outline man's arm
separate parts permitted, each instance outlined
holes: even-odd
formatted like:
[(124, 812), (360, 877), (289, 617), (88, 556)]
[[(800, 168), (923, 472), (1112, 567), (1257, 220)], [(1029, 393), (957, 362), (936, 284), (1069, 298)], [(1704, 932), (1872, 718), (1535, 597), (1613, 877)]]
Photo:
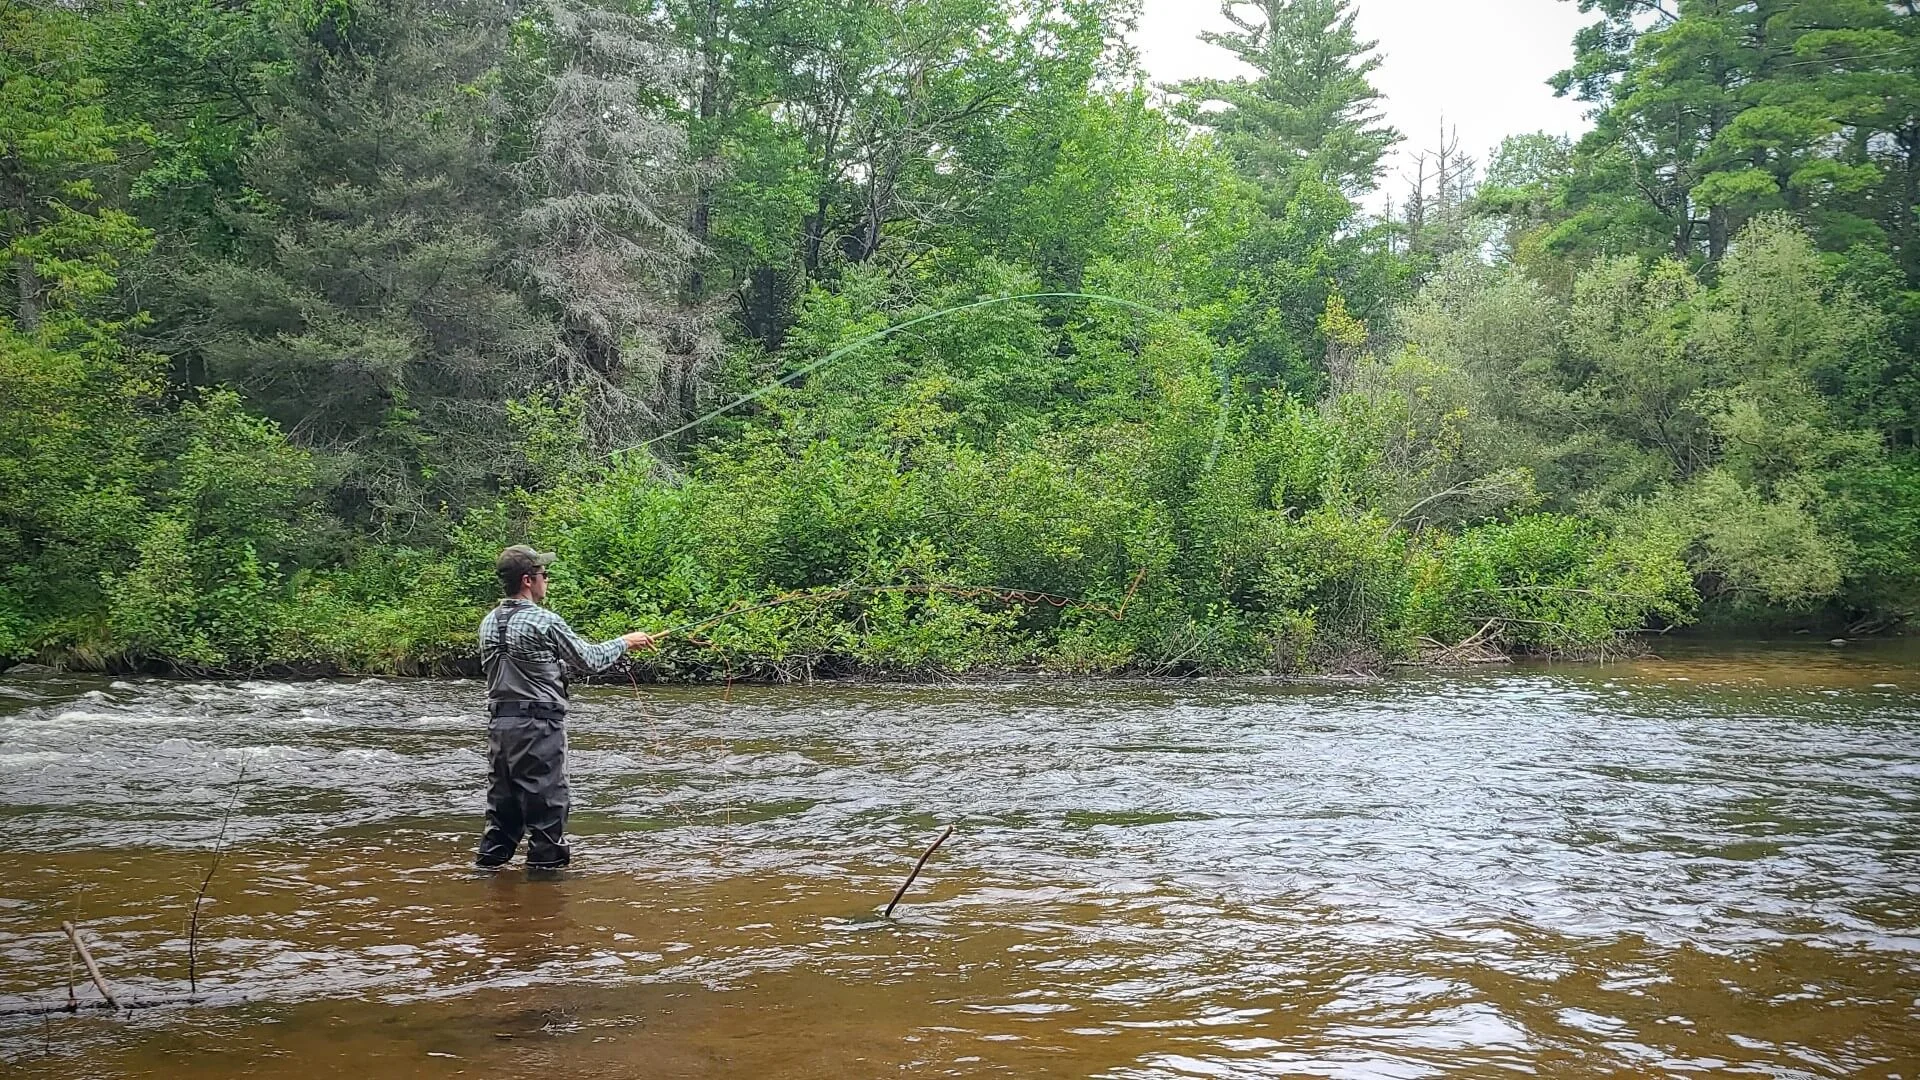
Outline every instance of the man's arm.
[(599, 674), (609, 669), (626, 653), (636, 649), (652, 647), (656, 641), (652, 635), (637, 632), (597, 644), (590, 643), (576, 634), (565, 621), (556, 617), (549, 633), (549, 646), (557, 656), (570, 665), (589, 674)]

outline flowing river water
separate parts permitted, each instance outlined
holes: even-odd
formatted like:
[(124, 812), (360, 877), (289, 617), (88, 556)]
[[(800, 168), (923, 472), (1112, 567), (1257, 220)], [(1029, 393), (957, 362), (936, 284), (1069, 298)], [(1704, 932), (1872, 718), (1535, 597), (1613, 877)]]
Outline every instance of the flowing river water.
[[(131, 999), (187, 992), (186, 915), (232, 801), (226, 853), (207, 889), (197, 959), (200, 1006), (0, 1019), (0, 1071), (21, 1076), (687, 1077), (1242, 1077), (1613, 1076), (1920, 1077), (1920, 651), (1899, 642), (1873, 647), (1726, 648), (1602, 667), (1522, 667), (1355, 682), (1060, 683), (585, 691), (571, 723), (576, 870), (557, 882), (470, 872), (485, 770), (477, 684), (451, 681), (220, 682), (0, 678), (1, 1007), (65, 1000), (71, 965), (60, 922), (79, 923), (112, 986)], [(959, 826), (889, 922), (877, 916), (920, 852), (951, 821)]]

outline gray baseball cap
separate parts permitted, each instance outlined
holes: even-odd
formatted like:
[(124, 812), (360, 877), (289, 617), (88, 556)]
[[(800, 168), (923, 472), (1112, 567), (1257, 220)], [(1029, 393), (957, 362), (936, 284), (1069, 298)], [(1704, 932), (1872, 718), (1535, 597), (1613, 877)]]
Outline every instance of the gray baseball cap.
[(527, 545), (514, 545), (503, 550), (497, 559), (496, 569), (504, 574), (511, 574), (516, 577), (550, 565), (558, 559), (557, 554), (552, 552), (541, 552)]

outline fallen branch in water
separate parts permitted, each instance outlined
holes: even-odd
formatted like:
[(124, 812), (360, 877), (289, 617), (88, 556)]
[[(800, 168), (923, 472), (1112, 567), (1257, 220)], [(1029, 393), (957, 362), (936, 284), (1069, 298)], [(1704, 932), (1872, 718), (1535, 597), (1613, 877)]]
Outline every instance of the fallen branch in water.
[(233, 784), (233, 790), (220, 827), (212, 859), (194, 900), (190, 917), (188, 949), (189, 955), (189, 994), (197, 994), (197, 941), (200, 917), (200, 909), (223, 856), (228, 828), (246, 773), (247, 761), (243, 759)]
[(153, 998), (124, 1000), (115, 1002), (101, 1001), (84, 1002), (20, 1003), (0, 1004), (0, 1017), (8, 1017), (74, 1014), (87, 1011), (112, 1009), (117, 1012), (126, 1012), (171, 1006), (212, 1004), (233, 1005), (248, 1003), (256, 999), (245, 995), (232, 995), (221, 998), (173, 995)]
[[(91, 954), (73, 923), (62, 922), (62, 929), (77, 951), (92, 981), (104, 999), (107, 1006), (117, 1010), (121, 1007), (109, 988)], [(70, 1005), (74, 1004), (70, 999)]]
[(930, 858), (954, 833), (955, 826), (950, 825), (941, 836), (923, 853), (911, 874), (896, 893), (883, 914), (883, 918), (890, 919), (893, 910), (913, 884)]

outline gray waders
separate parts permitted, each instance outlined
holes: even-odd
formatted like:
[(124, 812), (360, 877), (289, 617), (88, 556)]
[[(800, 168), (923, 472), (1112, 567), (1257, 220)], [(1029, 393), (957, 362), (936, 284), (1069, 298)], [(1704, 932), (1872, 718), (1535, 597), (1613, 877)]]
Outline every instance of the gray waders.
[[(571, 801), (565, 767), (565, 703), (509, 700), (489, 702), (488, 754), (491, 772), (486, 826), (475, 861), (480, 868), (499, 867), (511, 860), (524, 834), (528, 842), (527, 865), (529, 869), (558, 869), (567, 866), (571, 856), (563, 835)], [(507, 637), (513, 614), (498, 619), (498, 664), (520, 665), (507, 649)]]

